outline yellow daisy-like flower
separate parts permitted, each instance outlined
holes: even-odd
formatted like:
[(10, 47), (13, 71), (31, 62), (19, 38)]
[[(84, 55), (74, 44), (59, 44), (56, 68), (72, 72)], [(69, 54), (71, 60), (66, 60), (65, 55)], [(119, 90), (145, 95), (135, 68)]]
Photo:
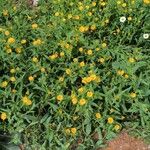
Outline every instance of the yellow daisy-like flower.
[(36, 63), (38, 62), (38, 58), (37, 57), (33, 57), (32, 60), (35, 64)]
[(88, 55), (92, 55), (93, 53), (93, 51), (92, 50), (88, 50), (87, 53)]
[(120, 125), (116, 124), (118, 125), (115, 125), (114, 129), (117, 131), (121, 128)]
[(81, 105), (82, 106), (86, 104), (86, 100), (83, 98), (82, 97), (79, 101), (79, 105)]
[(3, 10), (3, 16), (8, 16), (8, 10)]
[(125, 72), (123, 71), (125, 70), (119, 70), (118, 69), (117, 74), (122, 76)]
[(34, 81), (34, 77), (33, 76), (29, 76), (28, 79), (30, 81)]
[(73, 97), (72, 100), (71, 100), (73, 105), (77, 104), (78, 101), (76, 97)]
[(133, 93), (130, 93), (130, 97), (132, 98), (136, 98), (137, 94), (135, 92), (131, 92)]
[(91, 91), (87, 92), (87, 97), (93, 97), (93, 93), (94, 92)]
[(96, 30), (96, 25), (92, 25), (91, 28), (91, 30)]
[(7, 119), (7, 114), (4, 112), (2, 112), (0, 117), (3, 121)]
[(114, 121), (115, 120), (111, 117), (110, 116), (107, 120), (108, 125), (109, 124), (112, 124)]
[(96, 113), (95, 116), (98, 120), (99, 119), (101, 118), (101, 114), (100, 113)]
[(130, 77), (128, 76), (130, 75), (126, 74), (123, 76), (127, 79)]
[(106, 48), (107, 46), (107, 44), (106, 43), (102, 43), (102, 48)]
[(69, 128), (68, 127), (65, 131), (66, 134), (70, 134), (70, 132), (71, 132)]
[(83, 61), (81, 62), (80, 62), (79, 66), (82, 67), (86, 66), (85, 65), (84, 61)]
[(79, 49), (80, 52), (83, 52), (83, 48), (81, 46)]
[(85, 28), (86, 27), (82, 26), (80, 27), (79, 28), (80, 33), (81, 32), (85, 32)]
[(15, 82), (16, 80), (16, 78), (14, 77), (10, 77), (10, 81)]
[(70, 75), (71, 74), (71, 70), (70, 69), (66, 69), (66, 74)]
[(8, 44), (12, 44), (15, 43), (15, 39), (12, 37), (11, 37), (7, 40)]
[(131, 57), (128, 59), (128, 62), (133, 63), (135, 62), (135, 59)]
[(45, 72), (46, 71), (44, 67), (41, 67), (41, 70), (40, 68), (41, 72)]
[(63, 95), (59, 95), (55, 98), (59, 101), (62, 101), (63, 99)]
[(62, 57), (66, 54), (64, 52), (60, 52), (60, 56)]
[(11, 73), (13, 74), (17, 71), (15, 69), (11, 69), (10, 72)]
[(8, 82), (7, 81), (4, 81), (1, 83), (1, 87), (4, 88), (8, 85)]
[(21, 42), (21, 44), (26, 44), (27, 40), (26, 42), (26, 39), (22, 39)]
[(34, 46), (38, 46), (42, 44), (42, 43), (41, 39), (36, 39), (38, 40), (34, 40), (33, 43)]
[(72, 135), (75, 135), (77, 131), (77, 129), (73, 127), (72, 129), (71, 127), (71, 131)]
[(5, 31), (5, 35), (7, 36), (11, 33), (9, 31)]
[(28, 106), (32, 104), (32, 101), (26, 96), (25, 95), (22, 99), (23, 104)]
[(38, 28), (38, 26), (35, 22), (33, 25), (32, 23), (32, 29), (34, 29)]
[(84, 91), (84, 88), (82, 87), (78, 89), (78, 92), (81, 93)]
[(142, 1), (146, 4), (150, 4), (150, 0), (144, 0)]
[(99, 58), (98, 61), (103, 64), (105, 61), (105, 59), (103, 58)]

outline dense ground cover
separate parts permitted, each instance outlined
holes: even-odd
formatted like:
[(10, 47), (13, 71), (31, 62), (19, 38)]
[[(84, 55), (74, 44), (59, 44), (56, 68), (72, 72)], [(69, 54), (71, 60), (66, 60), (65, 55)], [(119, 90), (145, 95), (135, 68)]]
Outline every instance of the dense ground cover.
[[(140, 0), (136, 1), (132, 0), (125, 1), (121, 0), (101, 0), (97, 1), (87, 0), (82, 1), (58, 0), (39, 1), (39, 5), (35, 8), (31, 8), (22, 1), (17, 2), (5, 0), (0, 0), (0, 111), (1, 115), (0, 126), (1, 131), (13, 134), (13, 142), (18, 143), (23, 139), (28, 149), (34, 149), (39, 146), (39, 149), (69, 149), (74, 142), (80, 140), (78, 149), (95, 149), (104, 145), (104, 141), (111, 139), (118, 132), (124, 128), (131, 127), (135, 129), (142, 129), (142, 135), (146, 136), (149, 135), (150, 123), (150, 56), (150, 40), (149, 36), (150, 28), (150, 0)], [(92, 140), (95, 133), (99, 136), (98, 140)], [(21, 138), (19, 133), (23, 134), (23, 138)]]

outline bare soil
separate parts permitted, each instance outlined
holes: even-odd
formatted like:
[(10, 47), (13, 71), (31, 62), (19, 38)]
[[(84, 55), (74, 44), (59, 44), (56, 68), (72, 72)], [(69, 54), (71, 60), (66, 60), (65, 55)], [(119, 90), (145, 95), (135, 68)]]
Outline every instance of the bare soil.
[(150, 150), (150, 145), (145, 144), (143, 141), (143, 140), (135, 138), (131, 136), (126, 132), (122, 132), (118, 137), (111, 141), (107, 143), (108, 147), (104, 149), (96, 149), (99, 150)]

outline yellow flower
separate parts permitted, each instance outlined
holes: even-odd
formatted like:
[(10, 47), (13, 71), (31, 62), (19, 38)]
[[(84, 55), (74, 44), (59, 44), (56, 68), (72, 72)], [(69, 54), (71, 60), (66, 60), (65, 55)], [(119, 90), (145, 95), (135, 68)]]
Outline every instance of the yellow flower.
[(96, 2), (92, 2), (92, 6), (96, 6)]
[(79, 49), (80, 52), (83, 52), (83, 48), (81, 46)]
[(107, 44), (106, 43), (102, 43), (102, 48), (106, 48), (107, 46)]
[(85, 8), (83, 6), (79, 6), (79, 10), (81, 11)]
[(8, 16), (8, 10), (3, 10), (3, 16)]
[(6, 51), (8, 54), (12, 52), (12, 49), (10, 48), (9, 47)]
[(124, 3), (123, 2), (122, 7), (126, 7), (127, 5), (128, 4)]
[(10, 77), (10, 81), (15, 82), (16, 80), (16, 78), (14, 77)]
[(17, 91), (18, 90), (12, 89), (12, 93), (16, 93)]
[(5, 35), (7, 36), (11, 33), (9, 31), (5, 31)]
[(119, 70), (118, 69), (117, 74), (122, 76), (125, 72), (123, 71), (125, 70)]
[(59, 95), (55, 98), (59, 101), (62, 101), (63, 99), (63, 95)]
[(93, 53), (93, 51), (91, 49), (87, 51), (88, 56), (89, 55), (92, 55)]
[(33, 45), (36, 46), (43, 44), (42, 43), (41, 39), (38, 39), (33, 41)]
[(39, 70), (41, 70), (41, 72), (45, 72), (45, 68), (43, 67)]
[(97, 79), (97, 76), (95, 74), (91, 74), (89, 78), (93, 81)]
[(121, 1), (117, 1), (117, 4), (120, 5), (121, 3)]
[(35, 22), (33, 25), (32, 23), (32, 29), (34, 29), (38, 28), (38, 26)]
[(71, 70), (70, 69), (66, 69), (66, 74), (70, 75), (71, 74)]
[(142, 1), (146, 4), (150, 4), (150, 0), (144, 0)]
[(85, 31), (88, 31), (89, 29), (89, 27), (87, 26), (85, 26)]
[(85, 32), (85, 28), (86, 27), (82, 26), (80, 27), (79, 28), (80, 33), (81, 32)]
[(18, 47), (17, 49), (16, 47), (16, 52), (19, 53), (23, 52), (22, 51), (20, 47)]
[(105, 61), (105, 59), (103, 58), (99, 58), (98, 61), (103, 64)]
[(105, 2), (101, 2), (101, 5), (104, 6), (107, 4)]
[(77, 130), (76, 128), (71, 128), (71, 132), (74, 136), (76, 134)]
[(70, 134), (70, 129), (68, 127), (65, 131), (66, 134)]
[(22, 39), (21, 42), (21, 44), (25, 44), (26, 43), (26, 39)]
[(78, 89), (78, 92), (81, 93), (84, 91), (84, 88), (82, 87)]
[(131, 57), (132, 58), (130, 58), (127, 60), (131, 63), (134, 63), (135, 61), (135, 59)]
[(8, 85), (8, 82), (7, 81), (4, 81), (1, 83), (1, 87), (4, 88)]
[(91, 28), (91, 30), (96, 30), (96, 25), (92, 25)]
[(93, 92), (89, 91), (88, 93), (87, 91), (87, 97), (93, 97)]
[(128, 21), (131, 21), (132, 19), (132, 17), (128, 17)]
[(132, 98), (136, 98), (137, 94), (135, 92), (131, 92), (133, 93), (130, 93), (130, 97)]
[(60, 56), (62, 57), (66, 54), (64, 52), (60, 52)]
[(81, 62), (80, 62), (79, 66), (82, 67), (86, 66), (85, 65), (84, 61), (83, 61)]
[(130, 77), (128, 76), (130, 75), (126, 74), (124, 76), (126, 79)]
[(74, 62), (78, 62), (78, 58), (74, 58), (73, 61)]
[(17, 71), (15, 69), (11, 69), (10, 72), (11, 73), (13, 74)]
[(0, 117), (3, 121), (7, 119), (7, 114), (4, 112), (2, 112)]
[(76, 15), (75, 14), (74, 19), (79, 20), (80, 18), (80, 16)]
[(97, 119), (100, 119), (101, 118), (101, 114), (100, 113), (96, 113), (95, 115)]
[(76, 97), (73, 97), (72, 100), (73, 105), (77, 104), (78, 101)]
[(71, 19), (72, 18), (72, 14), (68, 14), (68, 19)]
[(108, 123), (111, 124), (115, 121), (114, 120), (112, 117), (109, 117), (107, 120)]
[(59, 16), (59, 12), (57, 12), (56, 11), (55, 16)]
[(92, 12), (88, 12), (88, 16), (92, 16)]
[(82, 97), (79, 101), (79, 105), (81, 105), (82, 106), (86, 104), (86, 100), (83, 98)]
[(11, 44), (15, 43), (15, 39), (12, 37), (11, 37), (6, 41), (10, 44)]
[(116, 124), (118, 125), (115, 125), (114, 129), (117, 131), (120, 129), (120, 125)]
[(29, 76), (28, 79), (29, 81), (33, 81), (34, 79), (34, 77), (33, 76)]
[(59, 56), (57, 54), (53, 54), (48, 57), (52, 60), (53, 60), (57, 58)]
[(62, 82), (64, 81), (64, 77), (59, 77), (59, 81)]
[(32, 60), (35, 64), (36, 63), (38, 62), (38, 58), (37, 57), (33, 57)]
[(22, 99), (23, 104), (28, 106), (32, 104), (32, 101), (26, 96), (25, 95)]

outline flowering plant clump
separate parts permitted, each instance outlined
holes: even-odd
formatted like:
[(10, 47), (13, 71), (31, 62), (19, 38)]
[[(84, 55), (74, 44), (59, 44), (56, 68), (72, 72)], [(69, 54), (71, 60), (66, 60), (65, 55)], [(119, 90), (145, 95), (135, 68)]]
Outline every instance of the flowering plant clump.
[[(0, 131), (11, 133), (15, 134), (19, 132), (23, 135), (23, 140), (27, 149), (62, 149), (67, 150), (71, 148), (76, 140), (78, 149), (96, 149), (102, 146), (105, 141), (111, 139), (118, 132), (124, 128), (132, 127), (133, 128), (143, 128), (148, 131), (150, 126), (150, 76), (150, 17), (149, 13), (150, 7), (150, 0), (141, 0), (137, 1), (133, 0), (128, 1), (120, 0), (100, 0), (96, 1), (90, 0), (81, 1), (61, 0), (38, 0), (37, 7), (31, 8), (25, 2), (17, 3), (11, 0), (5, 0), (0, 3), (0, 104)], [(99, 137), (97, 141), (92, 140), (93, 133), (97, 133)], [(12, 142), (19, 143), (21, 139), (16, 136)], [(144, 132), (144, 136), (149, 133)]]

